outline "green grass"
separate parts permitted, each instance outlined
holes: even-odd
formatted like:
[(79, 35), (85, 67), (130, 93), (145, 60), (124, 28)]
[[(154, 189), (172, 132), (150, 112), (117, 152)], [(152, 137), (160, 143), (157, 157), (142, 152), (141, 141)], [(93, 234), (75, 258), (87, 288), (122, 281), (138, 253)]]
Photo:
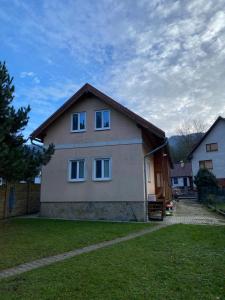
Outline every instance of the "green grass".
[(221, 210), (225, 212), (225, 202), (221, 203), (217, 203), (215, 207), (217, 207), (215, 208)]
[(124, 300), (137, 299), (172, 300), (177, 299), (198, 300), (225, 299), (225, 227), (185, 225), (175, 225), (136, 239), (83, 255), (43, 268), (29, 272), (13, 278), (2, 280), (0, 284), (0, 298), (5, 299), (73, 299)]
[(7, 221), (0, 222), (0, 270), (14, 266), (22, 263), (31, 261), (40, 258), (60, 253), (92, 244), (122, 236), (129, 234), (130, 232), (137, 231), (152, 225), (143, 223), (121, 223), (69, 221), (59, 220), (35, 219), (16, 219)]

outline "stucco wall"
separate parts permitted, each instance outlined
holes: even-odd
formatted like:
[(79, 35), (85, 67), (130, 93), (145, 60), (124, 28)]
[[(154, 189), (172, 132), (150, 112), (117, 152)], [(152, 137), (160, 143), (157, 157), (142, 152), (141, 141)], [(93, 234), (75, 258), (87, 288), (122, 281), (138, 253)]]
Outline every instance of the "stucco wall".
[[(95, 98), (83, 99), (76, 104), (49, 128), (43, 144), (48, 144), (52, 142), (56, 145), (56, 150), (49, 164), (42, 169), (41, 202), (65, 202), (88, 201), (144, 201), (144, 183), (142, 137), (141, 129), (137, 127), (135, 123), (125, 116), (105, 104), (101, 101)], [(100, 157), (110, 157), (112, 160), (112, 180), (104, 182), (97, 182), (92, 180), (93, 168), (93, 159)], [(84, 182), (68, 182), (68, 161), (72, 159), (80, 159), (85, 158), (86, 178)], [(96, 131), (94, 122), (95, 120), (95, 110), (110, 109), (111, 117), (111, 129), (103, 131)], [(86, 111), (87, 123), (87, 128), (86, 132), (78, 133), (71, 133), (71, 113)], [(99, 142), (105, 143), (116, 141), (116, 145), (94, 146)], [(80, 148), (75, 146), (68, 150), (68, 145), (77, 145), (89, 143), (89, 146)], [(130, 141), (130, 144), (119, 144), (125, 141)], [(60, 145), (66, 149), (57, 149)]]
[[(41, 202), (86, 201), (144, 201), (144, 186), (143, 163), (143, 158), (142, 145), (140, 144), (132, 145), (123, 145), (85, 148), (58, 150), (56, 150), (51, 160), (47, 166), (42, 168)], [(103, 181), (97, 182), (92, 180), (93, 168), (93, 159), (98, 157), (111, 157), (112, 161), (112, 180), (108, 181)], [(86, 167), (86, 178), (84, 182), (68, 182), (68, 160), (84, 158)]]
[[(53, 143), (57, 145), (60, 144), (70, 144), (100, 142), (104, 141), (105, 142), (114, 140), (133, 139), (137, 138), (142, 139), (141, 131), (132, 120), (120, 113), (110, 107), (103, 102), (93, 97), (87, 97), (89, 98), (83, 99), (78, 102), (66, 112), (55, 122), (50, 126), (47, 132), (47, 135), (44, 140), (45, 144)], [(110, 109), (111, 129), (102, 131), (95, 130), (95, 111), (103, 109)], [(86, 112), (87, 124), (87, 128), (86, 132), (82, 132), (78, 133), (71, 132), (71, 117), (72, 113), (78, 112), (82, 112), (84, 111)]]
[[(204, 140), (195, 151), (193, 155), (192, 161), (192, 165), (193, 175), (194, 177), (196, 175), (199, 169), (199, 161), (202, 160), (212, 160), (213, 162), (213, 169), (212, 171), (217, 178), (225, 178), (225, 122), (221, 120), (218, 123), (212, 130)], [(206, 144), (210, 144), (208, 143), (218, 143), (218, 151), (212, 152), (206, 152)]]

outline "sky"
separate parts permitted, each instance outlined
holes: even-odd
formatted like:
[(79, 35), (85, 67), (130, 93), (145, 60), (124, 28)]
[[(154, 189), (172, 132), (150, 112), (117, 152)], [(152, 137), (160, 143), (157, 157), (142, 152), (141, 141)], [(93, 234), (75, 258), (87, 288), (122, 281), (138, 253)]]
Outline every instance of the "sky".
[(208, 126), (220, 115), (225, 117), (225, 0), (137, 0), (97, 0), (0, 0), (0, 61), (6, 61), (10, 74), (14, 76), (15, 92), (14, 105), (17, 107), (31, 105), (30, 120), (25, 132), (27, 136), (58, 108), (83, 85), (88, 82), (165, 131), (168, 137), (175, 134), (183, 122), (189, 123), (193, 120), (201, 121)]

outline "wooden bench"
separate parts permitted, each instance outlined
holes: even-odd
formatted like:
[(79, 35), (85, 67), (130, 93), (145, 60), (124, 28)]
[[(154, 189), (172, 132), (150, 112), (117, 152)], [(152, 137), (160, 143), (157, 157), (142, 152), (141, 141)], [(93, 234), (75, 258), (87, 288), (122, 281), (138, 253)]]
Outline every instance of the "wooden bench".
[(148, 212), (149, 220), (159, 220), (163, 221), (164, 213), (164, 202), (162, 201), (148, 201)]

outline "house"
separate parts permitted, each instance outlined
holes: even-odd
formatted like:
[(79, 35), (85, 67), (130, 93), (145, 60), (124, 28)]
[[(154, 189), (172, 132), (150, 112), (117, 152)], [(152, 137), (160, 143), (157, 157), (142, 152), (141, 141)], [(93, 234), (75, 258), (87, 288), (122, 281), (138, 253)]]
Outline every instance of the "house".
[(193, 149), (189, 155), (192, 164), (193, 176), (195, 176), (200, 168), (206, 168), (211, 171), (216, 177), (218, 181), (221, 186), (225, 186), (225, 118), (220, 116), (213, 124), (196, 145)]
[(172, 188), (176, 188), (189, 189), (193, 187), (192, 172), (192, 166), (190, 162), (185, 163), (181, 161), (182, 162), (173, 165), (173, 169), (171, 169), (171, 182)]
[(39, 127), (31, 135), (31, 140), (42, 141), (45, 147), (52, 142), (55, 146), (55, 152), (49, 164), (42, 169), (41, 197), (41, 207), (40, 214), (45, 217), (80, 219), (98, 219), (127, 221), (131, 220), (142, 221), (147, 220), (147, 200), (163, 199), (164, 202), (171, 197), (169, 173), (171, 162), (166, 138), (163, 131), (90, 85), (86, 84), (77, 92)]

